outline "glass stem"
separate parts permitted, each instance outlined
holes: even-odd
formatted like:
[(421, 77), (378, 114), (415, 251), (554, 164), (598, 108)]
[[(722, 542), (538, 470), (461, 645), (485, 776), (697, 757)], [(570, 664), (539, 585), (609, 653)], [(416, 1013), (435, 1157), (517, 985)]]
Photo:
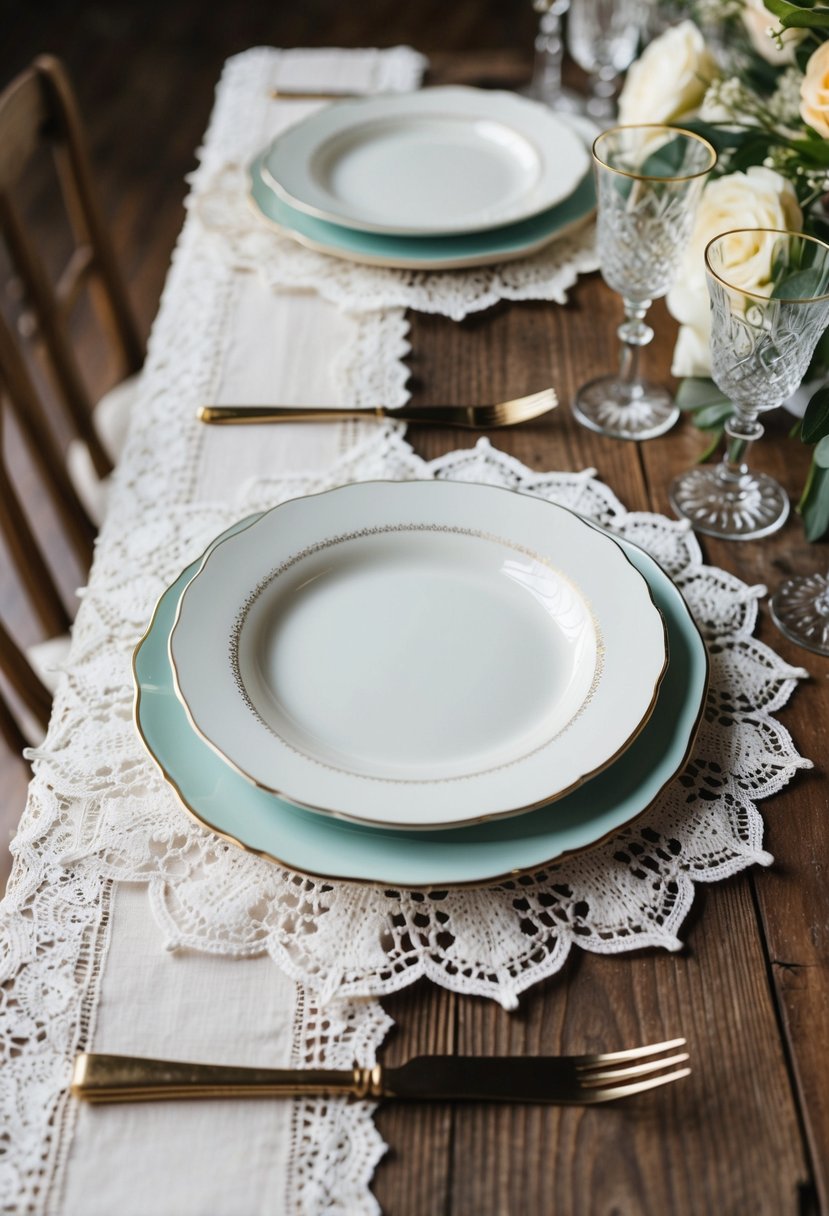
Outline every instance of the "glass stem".
[(644, 391), (639, 371), (640, 355), (641, 348), (649, 343), (654, 335), (654, 331), (644, 320), (652, 301), (648, 299), (637, 301), (624, 298), (625, 320), (618, 330), (618, 335), (622, 342), (619, 379), (626, 398), (632, 401), (642, 396)]
[(748, 473), (748, 466), (745, 459), (749, 446), (763, 435), (765, 429), (757, 420), (755, 412), (740, 406), (735, 406), (735, 412), (725, 425), (726, 449), (718, 471), (721, 480), (732, 486), (740, 483)]
[(610, 118), (614, 113), (614, 99), (619, 75), (613, 67), (606, 65), (600, 65), (591, 76), (590, 87), (590, 97), (587, 104), (587, 112), (597, 118)]
[(562, 35), (562, 25), (560, 13), (556, 11), (547, 11), (541, 15), (539, 30), (535, 40), (535, 58), (532, 89), (534, 95), (542, 99), (553, 99), (561, 93), (564, 46)]

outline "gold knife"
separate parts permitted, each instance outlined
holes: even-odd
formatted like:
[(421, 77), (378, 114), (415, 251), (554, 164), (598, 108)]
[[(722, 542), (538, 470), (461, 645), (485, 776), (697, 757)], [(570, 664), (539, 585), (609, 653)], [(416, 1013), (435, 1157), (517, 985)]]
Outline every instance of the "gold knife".
[(676, 1067), (688, 1061), (684, 1038), (663, 1043), (597, 1055), (548, 1057), (505, 1057), (427, 1056), (414, 1058), (396, 1069), (378, 1065), (347, 1070), (305, 1069), (271, 1069), (199, 1064), (84, 1052), (75, 1059), (71, 1083), (71, 1092), (79, 1099), (98, 1104), (168, 1099), (235, 1098), (313, 1095), (341, 1095), (359, 1099), (498, 1101), (561, 1104), (593, 1104), (627, 1096), (686, 1077), (691, 1069)]

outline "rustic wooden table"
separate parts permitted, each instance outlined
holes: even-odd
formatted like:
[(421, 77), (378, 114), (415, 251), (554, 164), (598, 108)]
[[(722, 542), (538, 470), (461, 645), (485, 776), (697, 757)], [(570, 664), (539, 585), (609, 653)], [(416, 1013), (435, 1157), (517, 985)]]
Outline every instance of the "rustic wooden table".
[[(761, 804), (774, 865), (697, 891), (694, 908), (681, 933), (686, 947), (677, 955), (649, 950), (610, 958), (574, 951), (561, 974), (523, 995), (518, 1012), (508, 1013), (480, 998), (460, 997), (423, 982), (384, 1003), (398, 1024), (382, 1058), (394, 1064), (417, 1052), (542, 1054), (607, 1049), (683, 1035), (688, 1039), (694, 1074), (681, 1084), (609, 1109), (388, 1106), (377, 1119), (391, 1150), (376, 1174), (374, 1190), (387, 1216), (518, 1216), (522, 1214), (759, 1214), (793, 1216), (829, 1210), (829, 811), (825, 773), (829, 719), (829, 661), (789, 645), (773, 626), (764, 603), (757, 633), (792, 663), (812, 673), (779, 716), (816, 768), (799, 774), (782, 794)], [(412, 374), (416, 401), (476, 402), (523, 394), (552, 382), (563, 406), (539, 422), (492, 436), (493, 442), (533, 468), (577, 470), (592, 465), (628, 507), (671, 514), (666, 493), (670, 479), (696, 460), (705, 443), (685, 419), (665, 437), (640, 444), (605, 439), (577, 425), (568, 408), (574, 390), (583, 380), (615, 365), (621, 305), (596, 274), (580, 281), (567, 306), (505, 304), (459, 324), (438, 317), (411, 316)], [(796, 515), (772, 538), (742, 543), (702, 540), (707, 560), (747, 581), (776, 587), (785, 575), (826, 569), (826, 545), (809, 546)], [(791, 419), (773, 416), (751, 459), (797, 496), (808, 462), (802, 445), (786, 437)], [(661, 305), (652, 314), (657, 337), (643, 358), (648, 375), (668, 381), (675, 324)], [(459, 445), (458, 434), (435, 430), (410, 436), (423, 456), (433, 457)], [(459, 61), (449, 59), (440, 75), (457, 77)]]
[[(652, 951), (606, 958), (575, 951), (560, 975), (526, 993), (514, 1013), (422, 983), (385, 1002), (397, 1024), (382, 1057), (393, 1064), (417, 1052), (538, 1054), (612, 1048), (684, 1034), (695, 1070), (689, 1080), (638, 1100), (602, 1109), (389, 1106), (378, 1113), (378, 1125), (391, 1148), (375, 1176), (374, 1189), (386, 1216), (595, 1216), (652, 1214), (801, 1216), (829, 1209), (829, 901), (825, 881), (829, 849), (825, 765), (829, 699), (829, 662), (792, 647), (775, 631), (764, 605), (757, 632), (789, 660), (813, 672), (779, 716), (816, 766), (762, 806), (775, 865), (698, 891), (693, 911), (682, 931), (685, 949), (675, 955)], [(517, 395), (553, 383), (563, 407), (536, 424), (492, 436), (497, 445), (539, 470), (595, 468), (628, 507), (668, 512), (667, 485), (674, 474), (692, 464), (704, 444), (686, 421), (664, 438), (638, 446), (597, 437), (574, 423), (567, 404), (577, 384), (616, 361), (620, 305), (596, 275), (580, 281), (567, 306), (503, 305), (459, 324), (440, 318), (412, 315), (412, 380), (416, 401), (476, 402)], [(147, 138), (121, 142), (110, 139), (110, 104), (96, 113), (94, 99), (113, 96), (106, 72), (87, 73), (89, 32), (75, 21), (74, 6), (63, 5), (66, 26), (52, 26), (51, 48), (68, 57), (85, 92), (98, 156), (114, 199), (117, 185), (129, 203), (113, 211), (113, 223), (143, 323), (149, 323), (180, 217), (181, 178), (202, 130), (220, 57), (255, 41), (342, 43), (371, 41), (356, 21), (315, 30), (313, 12), (291, 5), (295, 31), (271, 5), (249, 6), (259, 23), (241, 29), (237, 48), (226, 37), (190, 42), (186, 61), (175, 53), (178, 25), (170, 27), (170, 50), (155, 25), (133, 45), (120, 41), (117, 128), (144, 131)], [(704, 542), (707, 559), (749, 582), (776, 585), (788, 574), (826, 568), (827, 545), (808, 546), (795, 517), (774, 538), (744, 544)], [(527, 56), (493, 54), (431, 56), (436, 80), (514, 86), (526, 74)], [(753, 458), (796, 495), (805, 474), (806, 452), (786, 437), (787, 421), (773, 419)], [(390, 4), (384, 38), (451, 45), (461, 37), (453, 25), (433, 29), (432, 8), (417, 28), (402, 30), (392, 22), (405, 9)], [(659, 305), (652, 314), (657, 335), (644, 360), (648, 374), (667, 380), (675, 325)], [(435, 430), (412, 436), (423, 456), (435, 456), (465, 441), (459, 434)], [(44, 45), (40, 31), (25, 25), (8, 76)], [(13, 784), (21, 774), (4, 765), (4, 800), (20, 811)], [(185, 9), (211, 28), (201, 6), (177, 4), (180, 25)], [(176, 107), (176, 139), (161, 138)], [(153, 109), (141, 103), (151, 77)], [(175, 61), (176, 73), (147, 69)], [(380, 29), (373, 7), (363, 22)], [(470, 10), (465, 0), (452, 13)]]

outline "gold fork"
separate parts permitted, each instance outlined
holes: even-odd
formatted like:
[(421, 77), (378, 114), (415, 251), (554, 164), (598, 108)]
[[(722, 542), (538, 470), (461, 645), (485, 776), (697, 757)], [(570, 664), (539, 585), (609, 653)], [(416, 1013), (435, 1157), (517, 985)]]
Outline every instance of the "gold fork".
[(552, 387), (530, 395), (494, 404), (471, 406), (426, 405), (391, 408), (381, 406), (365, 409), (322, 407), (227, 405), (201, 406), (196, 416), (202, 422), (215, 425), (275, 423), (284, 422), (309, 422), (351, 419), (396, 419), (410, 423), (438, 425), (478, 429), (492, 429), (527, 422), (554, 409), (559, 401)]
[(691, 1069), (679, 1066), (688, 1061), (684, 1038), (610, 1053), (555, 1057), (497, 1057), (425, 1056), (413, 1058), (399, 1068), (355, 1066), (352, 1070), (299, 1069), (280, 1070), (164, 1061), (134, 1057), (86, 1053), (75, 1058), (71, 1091), (78, 1098), (97, 1104), (187, 1098), (235, 1098), (313, 1095), (340, 1095), (360, 1099), (495, 1101), (588, 1105), (616, 1100), (668, 1084), (689, 1075)]

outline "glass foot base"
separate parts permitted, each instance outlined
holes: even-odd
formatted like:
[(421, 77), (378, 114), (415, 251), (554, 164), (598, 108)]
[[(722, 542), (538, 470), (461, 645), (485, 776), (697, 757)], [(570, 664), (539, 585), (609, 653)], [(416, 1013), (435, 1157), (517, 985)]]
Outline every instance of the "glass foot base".
[(747, 474), (732, 483), (723, 478), (719, 466), (693, 469), (675, 479), (669, 489), (670, 502), (677, 515), (690, 521), (695, 531), (720, 538), (739, 540), (758, 538), (771, 534), (782, 526), (789, 514), (789, 501), (781, 486), (773, 479), (763, 474)]
[(639, 386), (639, 394), (631, 398), (628, 387), (615, 376), (610, 375), (588, 382), (579, 389), (572, 406), (573, 413), (579, 422), (590, 429), (606, 436), (623, 439), (644, 440), (663, 435), (677, 422), (680, 413), (670, 392), (660, 386), (644, 383)]
[(788, 638), (799, 645), (822, 655), (829, 656), (829, 580), (818, 574), (790, 579), (781, 586), (770, 601), (771, 615), (779, 630)]

